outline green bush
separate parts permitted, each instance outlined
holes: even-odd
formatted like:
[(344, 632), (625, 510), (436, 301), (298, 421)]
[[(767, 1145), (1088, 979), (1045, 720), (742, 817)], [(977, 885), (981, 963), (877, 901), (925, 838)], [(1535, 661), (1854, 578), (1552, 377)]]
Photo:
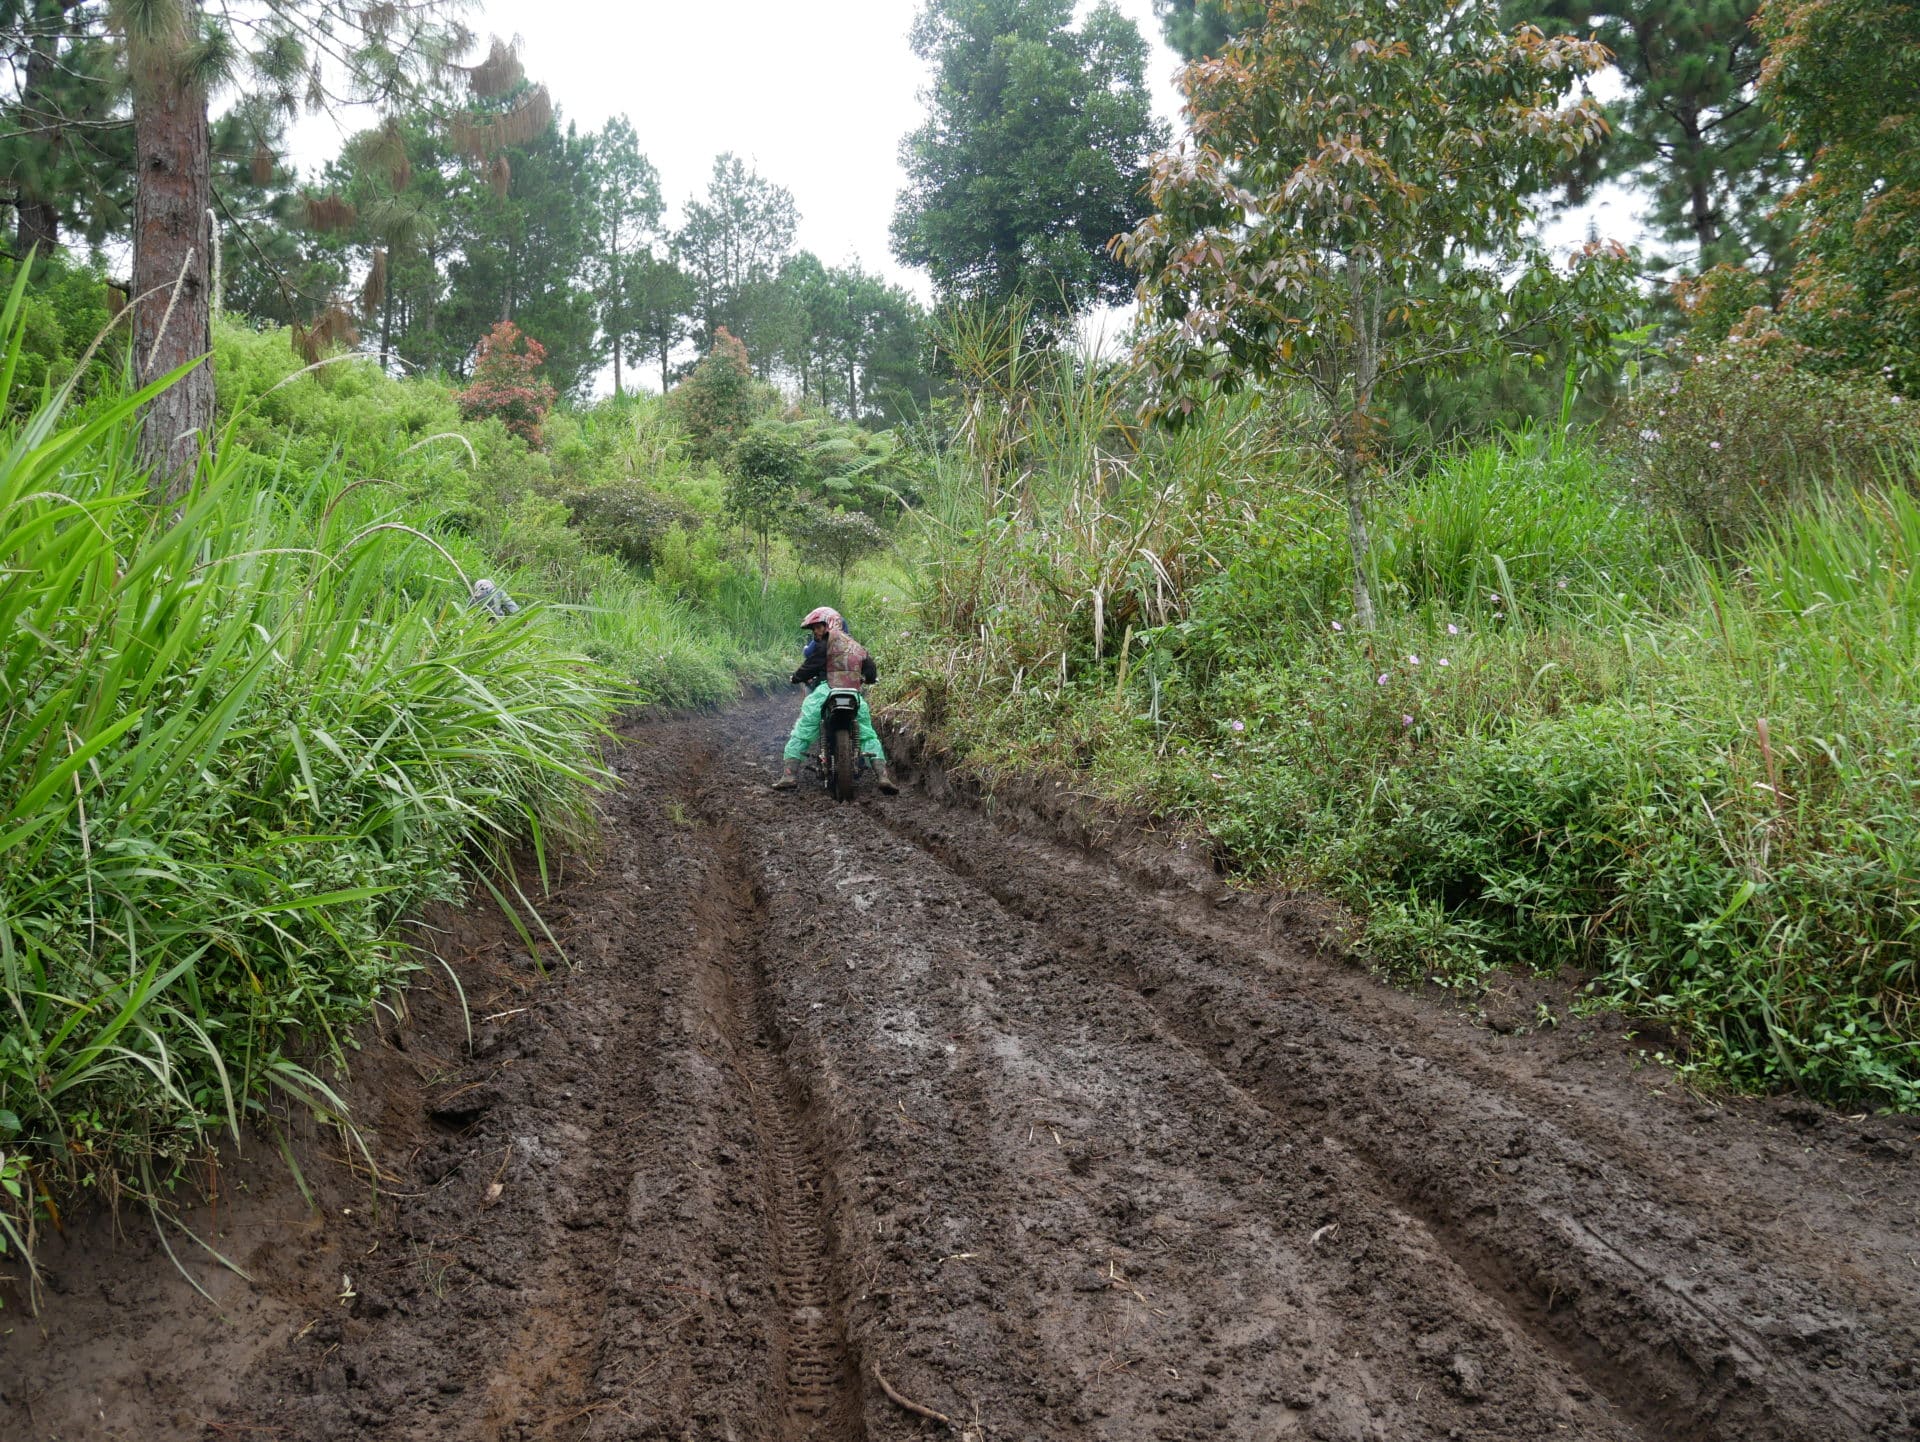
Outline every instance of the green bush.
[(1914, 405), (1890, 393), (1878, 378), (1828, 375), (1804, 366), (1799, 349), (1779, 340), (1734, 338), (1692, 356), (1685, 368), (1645, 389), (1625, 411), (1615, 437), (1631, 474), (1655, 504), (1680, 517), (1694, 543), (1708, 550), (1728, 549), (1824, 484), (1880, 481), (1890, 465), (1909, 466), (1920, 451), (1920, 418)]
[(788, 517), (784, 523), (785, 530), (802, 557), (810, 563), (832, 569), (843, 580), (852, 564), (886, 549), (888, 535), (872, 518), (861, 512), (847, 512), (816, 505), (803, 507)]
[(661, 540), (669, 529), (688, 520), (684, 512), (638, 480), (611, 481), (588, 489), (569, 492), (563, 498), (572, 515), (572, 523), (593, 550), (614, 556), (633, 567), (646, 567), (654, 561)]
[[(124, 366), (127, 355), (127, 330), (107, 331), (117, 309), (104, 274), (97, 269), (78, 266), (57, 255), (37, 257), (20, 304), (18, 332), (11, 337), (15, 372), (8, 412), (21, 417), (40, 404), (50, 389), (64, 385), (98, 338), (104, 337), (78, 387), (90, 393)], [(0, 261), (0, 291), (11, 291), (22, 267), (14, 261)]]

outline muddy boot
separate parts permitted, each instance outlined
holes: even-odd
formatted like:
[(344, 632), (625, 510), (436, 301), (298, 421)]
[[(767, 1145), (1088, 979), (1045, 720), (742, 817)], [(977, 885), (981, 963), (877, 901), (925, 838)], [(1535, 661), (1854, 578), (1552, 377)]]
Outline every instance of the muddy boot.
[(882, 792), (888, 795), (896, 795), (899, 791), (899, 786), (889, 763), (882, 763), (879, 768), (877, 785)]
[(792, 759), (784, 759), (782, 775), (771, 784), (774, 790), (783, 791), (796, 789), (799, 781), (799, 761)]

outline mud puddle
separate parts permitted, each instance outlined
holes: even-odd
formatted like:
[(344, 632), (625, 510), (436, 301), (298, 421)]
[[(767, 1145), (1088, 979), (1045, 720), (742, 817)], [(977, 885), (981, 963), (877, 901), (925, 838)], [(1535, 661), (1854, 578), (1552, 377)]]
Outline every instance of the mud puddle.
[(410, 1021), (371, 1042), (354, 1084), (384, 1184), (376, 1207), (323, 1132), (302, 1142), (317, 1215), (274, 1165), (235, 1173), (247, 1190), (199, 1223), (246, 1262), (252, 1282), (190, 1260), (220, 1306), (196, 1297), (133, 1228), (116, 1244), (105, 1224), (52, 1249), (56, 1288), (37, 1322), (8, 1310), (0, 1328), (0, 1437), (890, 1440), (895, 1439), (1804, 1439), (1911, 1438), (1920, 1417), (1920, 1187), (1909, 1129), (1785, 1104), (1712, 1105), (1581, 1025), (1508, 1036), (1319, 957), (1254, 906), (1167, 886), (920, 789), (847, 807), (765, 790), (788, 708), (767, 704), (632, 729), (598, 872), (571, 880), (550, 909), (572, 963), (544, 977), (510, 933), (447, 948), (480, 1024), (470, 1056), (450, 987), (423, 977)]

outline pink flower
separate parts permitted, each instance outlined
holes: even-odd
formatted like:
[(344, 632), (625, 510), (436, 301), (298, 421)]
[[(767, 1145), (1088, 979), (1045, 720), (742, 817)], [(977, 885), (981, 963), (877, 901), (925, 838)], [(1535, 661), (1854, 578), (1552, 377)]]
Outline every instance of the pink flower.
[(1376, 684), (1382, 686), (1386, 685), (1389, 680), (1389, 673), (1381, 673), (1377, 678)]
[(1236, 733), (1246, 731), (1245, 723), (1240, 720), (1236, 719), (1230, 722), (1230, 728)]
[(1402, 721), (1403, 727), (1411, 727), (1414, 722), (1414, 717), (1410, 714), (1403, 714)]
[(1411, 666), (1418, 667), (1421, 663), (1420, 657), (1416, 654), (1409, 654), (1407, 658), (1408, 662)]
[(1339, 633), (1343, 632), (1344, 628), (1341, 623), (1334, 620), (1331, 624), (1331, 628), (1335, 633)]
[(1717, 441), (1710, 441), (1709, 444), (1710, 448), (1717, 451), (1721, 449), (1721, 443)]
[(1447, 634), (1451, 636), (1457, 636), (1459, 633), (1459, 629), (1456, 624), (1449, 623), (1446, 628)]
[(1441, 667), (1448, 667), (1451, 661), (1447, 658), (1441, 658), (1437, 661), (1437, 665)]

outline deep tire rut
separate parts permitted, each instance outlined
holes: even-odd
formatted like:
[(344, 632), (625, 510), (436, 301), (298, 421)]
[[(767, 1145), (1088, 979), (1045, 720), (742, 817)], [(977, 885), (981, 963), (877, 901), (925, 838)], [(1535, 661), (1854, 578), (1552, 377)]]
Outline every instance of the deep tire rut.
[(723, 880), (743, 899), (728, 951), (732, 1033), (763, 1165), (767, 1233), (778, 1312), (771, 1325), (778, 1359), (776, 1434), (785, 1442), (864, 1442), (859, 1380), (847, 1338), (842, 1290), (838, 1283), (825, 1173), (819, 1159), (818, 1130), (808, 1123), (814, 1108), (799, 1077), (787, 1063), (762, 950), (769, 923), (743, 844), (731, 821), (703, 805), (704, 823), (712, 828)]
[[(1058, 880), (1034, 884), (1055, 867), (1079, 864), (1024, 838), (978, 852), (978, 837), (958, 844), (924, 818), (868, 808), (877, 823), (1035, 931), (1085, 975), (1130, 990), (1151, 1009), (1168, 1037), (1283, 1126), (1308, 1113), (1342, 1141), (1362, 1180), (1417, 1220), (1472, 1285), (1543, 1351), (1573, 1368), (1646, 1436), (1685, 1442), (1726, 1442), (1753, 1437), (1878, 1437), (1891, 1435), (1830, 1368), (1791, 1366), (1727, 1309), (1688, 1295), (1681, 1267), (1657, 1265), (1620, 1249), (1573, 1217), (1543, 1207), (1536, 1215), (1504, 1202), (1446, 1152), (1436, 1159), (1390, 1128), (1376, 1132), (1347, 1128), (1296, 1043), (1260, 1037), (1248, 1021), (1263, 1014), (1245, 980), (1260, 968), (1242, 955), (1235, 976), (1209, 976), (1187, 963), (1197, 940), (1144, 915), (1121, 952), (1101, 933), (1062, 919), (1051, 907)], [(1704, 1260), (1722, 1249), (1651, 1202), (1641, 1206), (1656, 1235), (1683, 1235), (1687, 1252)], [(1539, 1118), (1512, 1117), (1524, 1127), (1522, 1151), (1564, 1150), (1577, 1163), (1587, 1159)], [(1632, 1313), (1630, 1354), (1620, 1352), (1621, 1312)], [(1237, 950), (1232, 942), (1203, 943), (1214, 959)], [(1816, 1314), (1821, 1301), (1804, 1293), (1798, 1304)], [(1737, 1262), (1729, 1255), (1723, 1269), (1734, 1276)], [(1280, 1047), (1297, 1055), (1275, 1060)], [(1078, 900), (1098, 905), (1091, 891)]]

